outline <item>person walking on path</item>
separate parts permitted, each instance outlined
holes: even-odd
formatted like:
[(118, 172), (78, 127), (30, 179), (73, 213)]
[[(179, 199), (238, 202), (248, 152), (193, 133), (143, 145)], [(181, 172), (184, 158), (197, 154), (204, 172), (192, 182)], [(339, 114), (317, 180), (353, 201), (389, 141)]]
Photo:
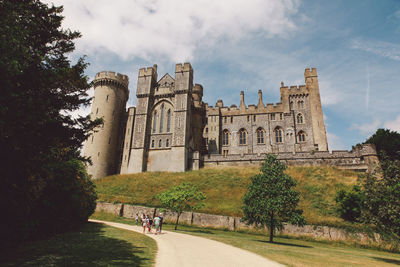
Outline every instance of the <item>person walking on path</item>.
[(160, 221), (161, 221), (160, 217), (156, 216), (154, 219), (154, 223), (156, 231), (155, 233), (157, 236), (158, 231), (159, 233)]
[(160, 219), (159, 229), (160, 227), (159, 232), (160, 234), (162, 230), (163, 218), (163, 213), (160, 213), (159, 217)]
[(153, 224), (153, 219), (152, 218), (148, 216), (148, 233), (151, 233), (151, 229)]
[(138, 226), (139, 216), (137, 212), (135, 218), (136, 226)]
[(145, 234), (145, 231), (147, 224), (146, 218), (144, 213), (142, 216), (142, 221), (141, 219), (143, 230), (143, 234)]

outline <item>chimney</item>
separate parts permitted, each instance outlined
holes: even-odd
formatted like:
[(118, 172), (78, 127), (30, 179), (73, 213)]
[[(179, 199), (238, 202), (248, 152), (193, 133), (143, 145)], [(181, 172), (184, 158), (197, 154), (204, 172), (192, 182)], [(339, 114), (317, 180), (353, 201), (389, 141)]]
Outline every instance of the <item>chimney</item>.
[(245, 109), (246, 109), (246, 106), (244, 100), (244, 91), (241, 91), (240, 96), (240, 110)]
[(258, 103), (257, 108), (265, 107), (262, 99), (262, 93), (261, 88), (258, 92)]

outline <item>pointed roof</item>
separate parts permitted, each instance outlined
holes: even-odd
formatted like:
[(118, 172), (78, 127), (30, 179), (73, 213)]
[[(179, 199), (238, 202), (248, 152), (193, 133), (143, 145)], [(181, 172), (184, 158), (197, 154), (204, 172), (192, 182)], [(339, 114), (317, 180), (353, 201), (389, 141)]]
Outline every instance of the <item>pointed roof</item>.
[(173, 84), (175, 80), (167, 73), (158, 81), (158, 85), (163, 86), (169, 86)]

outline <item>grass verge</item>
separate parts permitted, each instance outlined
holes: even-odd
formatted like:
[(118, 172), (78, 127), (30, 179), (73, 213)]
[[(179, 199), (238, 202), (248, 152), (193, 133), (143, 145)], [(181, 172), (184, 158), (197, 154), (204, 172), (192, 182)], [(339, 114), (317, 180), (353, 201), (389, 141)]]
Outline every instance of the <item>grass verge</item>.
[(88, 222), (79, 231), (60, 234), (46, 240), (39, 240), (26, 243), (17, 248), (13, 248), (6, 251), (1, 251), (0, 256), (0, 265), (3, 266), (153, 266), (155, 261), (155, 257), (157, 250), (156, 242), (151, 238), (141, 234), (95, 223)]
[[(250, 251), (270, 259), (289, 266), (382, 266), (395, 266), (400, 264), (400, 254), (393, 253), (371, 249), (356, 247), (349, 243), (329, 241), (318, 241), (306, 240), (284, 237), (276, 237), (273, 244), (269, 243), (267, 235), (262, 235), (258, 233), (246, 232), (237, 232), (180, 225), (177, 232), (199, 236), (221, 242)], [(119, 222), (134, 225), (135, 221), (131, 219), (115, 216), (111, 214), (101, 213), (95, 213), (91, 218), (96, 219)], [(173, 231), (173, 224), (165, 224), (162, 229)]]

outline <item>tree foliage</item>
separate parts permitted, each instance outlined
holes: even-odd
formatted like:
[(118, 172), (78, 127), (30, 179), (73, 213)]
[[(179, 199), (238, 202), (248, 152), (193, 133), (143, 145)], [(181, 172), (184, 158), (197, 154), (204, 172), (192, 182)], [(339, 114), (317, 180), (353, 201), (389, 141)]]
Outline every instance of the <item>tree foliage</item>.
[(384, 159), (386, 155), (391, 160), (400, 160), (400, 134), (395, 131), (390, 131), (389, 129), (385, 129), (379, 128), (373, 135), (367, 139), (364, 143), (370, 144), (374, 144), (378, 153), (380, 160)]
[(199, 191), (196, 185), (192, 185), (191, 183), (187, 183), (183, 182), (183, 183), (177, 186), (171, 187), (170, 189), (163, 192), (157, 195), (158, 198), (161, 202), (164, 207), (173, 211), (177, 213), (177, 218), (175, 226), (176, 231), (178, 223), (179, 222), (179, 218), (183, 211), (192, 211), (201, 208), (204, 204), (202, 201), (207, 197), (203, 193)]
[(251, 178), (251, 182), (248, 186), (248, 189), (243, 199), (243, 216), (242, 220), (248, 224), (254, 224), (257, 226), (268, 227), (270, 231), (270, 242), (273, 242), (274, 233), (275, 229), (282, 229), (283, 222), (287, 222), (298, 225), (304, 225), (305, 221), (301, 210), (297, 208), (300, 197), (298, 192), (293, 189), (296, 185), (296, 181), (288, 175), (284, 173), (286, 166), (277, 159), (274, 155), (268, 154), (261, 167), (261, 174), (256, 175)]
[(100, 123), (97, 119), (94, 123), (87, 117), (71, 117), (71, 112), (89, 103), (90, 99), (86, 93), (90, 86), (84, 72), (87, 65), (81, 57), (73, 66), (67, 56), (74, 50), (73, 40), (81, 35), (77, 32), (61, 29), (62, 15), (62, 7), (48, 6), (36, 0), (24, 0), (18, 1), (0, 0), (0, 152), (1, 158), (0, 177), (2, 186), (0, 188), (1, 203), (6, 206), (2, 211), (2, 221), (0, 229), (0, 238), (3, 242), (51, 232), (57, 228), (74, 226), (86, 219), (93, 210), (96, 196), (92, 184), (86, 174), (79, 151), (90, 130)]
[(359, 185), (355, 185), (349, 190), (342, 189), (337, 192), (335, 198), (337, 205), (337, 210), (341, 218), (347, 221), (353, 222), (360, 221), (363, 207), (365, 199), (365, 193)]
[(374, 224), (380, 231), (393, 234), (399, 238), (400, 238), (400, 161), (398, 160), (393, 161), (389, 160), (381, 161), (382, 170), (381, 173), (376, 173), (368, 175), (364, 185), (364, 189), (366, 198), (363, 213), (363, 218), (364, 222)]

